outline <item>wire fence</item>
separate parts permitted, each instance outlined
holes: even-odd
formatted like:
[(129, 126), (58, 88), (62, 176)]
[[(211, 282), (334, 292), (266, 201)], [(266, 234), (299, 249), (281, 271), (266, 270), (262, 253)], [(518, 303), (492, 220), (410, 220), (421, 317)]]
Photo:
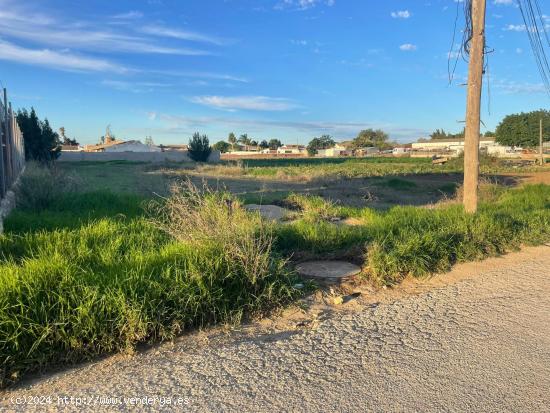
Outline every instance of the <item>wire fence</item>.
[(3, 199), (7, 192), (17, 180), (25, 165), (25, 156), (23, 136), (19, 128), (15, 114), (12, 109), (11, 104), (8, 102), (6, 89), (3, 89), (3, 99), (0, 99), (0, 126), (1, 130), (0, 149), (0, 200)]

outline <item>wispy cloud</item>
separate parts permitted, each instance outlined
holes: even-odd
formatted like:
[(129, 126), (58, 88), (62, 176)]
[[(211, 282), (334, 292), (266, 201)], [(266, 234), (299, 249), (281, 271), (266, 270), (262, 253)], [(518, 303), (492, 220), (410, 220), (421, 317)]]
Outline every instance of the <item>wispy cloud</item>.
[(171, 87), (171, 84), (150, 82), (136, 82), (116, 80), (103, 80), (101, 84), (116, 90), (134, 93), (148, 93), (153, 92), (160, 88), (164, 88)]
[(401, 19), (407, 19), (411, 17), (413, 15), (407, 10), (402, 10), (404, 11), (399, 11), (391, 12), (391, 16), (392, 18)]
[(409, 43), (407, 43), (399, 46), (399, 49), (403, 51), (415, 51), (417, 50), (417, 46), (413, 44)]
[(162, 70), (147, 70), (146, 73), (162, 75), (163, 76), (169, 76), (187, 78), (192, 78), (212, 80), (218, 80), (232, 82), (243, 83), (247, 83), (250, 81), (246, 78), (228, 74), (220, 73), (193, 71), (184, 71)]
[[(114, 28), (104, 24), (100, 29), (95, 21), (81, 21), (75, 20), (67, 22), (59, 18), (37, 13), (32, 9), (20, 6), (16, 3), (2, 1), (1, 5), (5, 9), (0, 11), (0, 36), (9, 37), (12, 41), (16, 39), (30, 41), (40, 45), (53, 47), (58, 50), (65, 48), (104, 53), (115, 52), (124, 52), (140, 54), (158, 54), (189, 55), (194, 56), (211, 54), (211, 52), (192, 47), (178, 46), (167, 46), (159, 42), (152, 34), (159, 36), (151, 31), (150, 36), (143, 36), (147, 33), (137, 34), (131, 26), (125, 25)], [(193, 32), (180, 32), (174, 31), (172, 37), (187, 40), (192, 40), (214, 43), (218, 41), (208, 36)], [(133, 11), (110, 17), (122, 20), (134, 19), (141, 17), (141, 12)], [(188, 33), (188, 38), (182, 35)]]
[(128, 73), (130, 70), (123, 66), (107, 60), (76, 55), (68, 52), (59, 52), (46, 49), (32, 49), (21, 47), (5, 41), (0, 40), (0, 59), (27, 64), (43, 66), (61, 70), (92, 72), (101, 72)]
[(231, 43), (233, 40), (219, 38), (195, 32), (189, 31), (158, 25), (151, 25), (140, 28), (140, 32), (155, 36), (172, 38), (182, 40), (214, 44), (215, 45), (223, 45)]
[(546, 86), (542, 83), (536, 83), (520, 82), (505, 80), (496, 81), (492, 86), (496, 89), (500, 91), (504, 94), (532, 94), (537, 93), (543, 94), (547, 92)]
[(298, 106), (290, 100), (285, 98), (274, 98), (262, 96), (196, 96), (190, 99), (192, 102), (203, 105), (215, 108), (233, 111), (238, 110), (267, 111), (287, 111), (295, 108)]
[(125, 13), (117, 14), (110, 17), (114, 19), (126, 20), (130, 20), (139, 19), (143, 17), (143, 13), (139, 11), (133, 10)]
[(235, 118), (231, 117), (196, 117), (173, 115), (154, 112), (147, 112), (148, 120), (159, 122), (165, 126), (157, 129), (153, 132), (161, 134), (165, 133), (178, 135), (191, 133), (199, 129), (204, 130), (245, 130), (255, 133), (270, 135), (281, 133), (291, 133), (306, 139), (323, 134), (329, 134), (338, 139), (344, 139), (355, 137), (360, 130), (370, 128), (382, 128), (390, 133), (391, 138), (403, 141), (412, 141), (421, 136), (426, 136), (430, 131), (414, 128), (400, 127), (391, 124), (365, 121), (359, 122), (304, 121)]
[(335, 4), (335, 0), (281, 0), (273, 7), (277, 10), (291, 9), (298, 10), (307, 10), (319, 5), (323, 5), (331, 7)]

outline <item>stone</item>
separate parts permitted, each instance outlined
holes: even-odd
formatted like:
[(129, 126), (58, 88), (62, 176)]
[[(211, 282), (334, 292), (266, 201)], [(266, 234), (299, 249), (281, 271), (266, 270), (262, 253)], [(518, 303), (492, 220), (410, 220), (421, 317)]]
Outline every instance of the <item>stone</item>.
[(343, 261), (311, 261), (298, 264), (296, 268), (299, 274), (305, 277), (321, 280), (332, 281), (341, 281), (351, 277), (361, 272), (361, 268), (354, 264)]
[(279, 221), (283, 220), (289, 213), (290, 211), (284, 208), (274, 205), (264, 205), (251, 204), (243, 206), (245, 209), (252, 212), (259, 212), (262, 217), (263, 218), (268, 220)]

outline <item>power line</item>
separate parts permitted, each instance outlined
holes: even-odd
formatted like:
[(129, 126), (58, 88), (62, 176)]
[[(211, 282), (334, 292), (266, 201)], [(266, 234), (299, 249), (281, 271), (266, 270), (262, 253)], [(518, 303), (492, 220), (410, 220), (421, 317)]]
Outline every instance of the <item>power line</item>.
[(544, 40), (548, 43), (548, 47), (550, 47), (550, 38), (546, 29), (546, 22), (538, 0), (516, 0), (522, 16), (533, 54), (534, 54), (538, 70), (546, 90), (550, 97), (550, 66), (545, 47)]

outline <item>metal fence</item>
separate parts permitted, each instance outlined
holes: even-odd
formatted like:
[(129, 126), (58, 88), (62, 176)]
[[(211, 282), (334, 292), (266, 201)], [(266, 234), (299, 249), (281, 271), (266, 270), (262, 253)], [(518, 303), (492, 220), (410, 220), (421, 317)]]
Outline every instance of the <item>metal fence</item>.
[(0, 200), (5, 196), (7, 192), (13, 185), (19, 176), (23, 169), (25, 164), (25, 157), (23, 136), (19, 128), (15, 114), (12, 109), (11, 104), (8, 102), (6, 89), (3, 89), (3, 99), (0, 100), (0, 126), (1, 130), (0, 149)]

